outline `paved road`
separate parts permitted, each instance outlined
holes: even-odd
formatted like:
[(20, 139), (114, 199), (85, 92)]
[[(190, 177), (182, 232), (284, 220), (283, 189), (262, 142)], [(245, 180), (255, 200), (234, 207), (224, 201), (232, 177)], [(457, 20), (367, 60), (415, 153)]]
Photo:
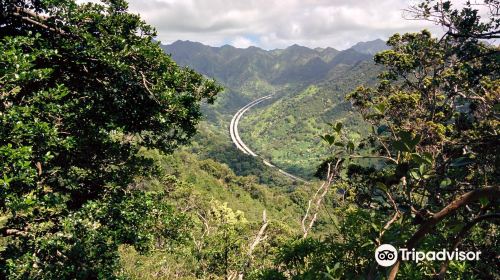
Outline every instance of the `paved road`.
[(255, 157), (259, 157), (265, 165), (277, 169), (277, 171), (290, 178), (297, 181), (306, 182), (306, 180), (293, 175), (279, 168), (272, 164), (268, 161), (259, 156), (255, 153), (244, 143), (240, 137), (238, 130), (238, 125), (240, 120), (244, 113), (254, 106), (268, 99), (272, 98), (273, 94), (259, 98), (253, 101), (243, 107), (239, 110), (237, 112), (233, 117), (231, 121), (229, 130), (232, 141), (240, 151), (244, 153)]

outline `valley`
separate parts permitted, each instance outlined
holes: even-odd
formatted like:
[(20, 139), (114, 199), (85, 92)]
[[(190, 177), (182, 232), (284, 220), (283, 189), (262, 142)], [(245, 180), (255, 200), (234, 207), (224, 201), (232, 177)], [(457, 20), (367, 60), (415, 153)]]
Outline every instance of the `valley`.
[[(316, 49), (295, 45), (282, 49), (268, 51), (254, 47), (239, 49), (231, 46), (213, 47), (194, 42), (178, 41), (161, 47), (180, 65), (189, 67), (222, 83), (225, 89), (213, 105), (204, 107), (204, 113), (211, 128), (220, 132), (230, 130), (229, 135), (238, 149), (247, 154), (258, 155), (267, 163), (278, 166), (281, 173), (310, 180), (321, 162), (326, 159), (327, 147), (321, 144), (319, 136), (327, 131), (329, 122), (344, 121), (353, 136), (359, 138), (367, 129), (359, 116), (351, 112), (350, 104), (343, 98), (359, 84), (372, 84), (380, 70), (372, 61), (372, 56), (376, 52), (387, 48), (381, 39), (369, 42), (359, 43), (347, 50), (339, 51), (332, 48)], [(250, 110), (245, 106), (259, 100), (263, 101), (273, 91), (273, 102), (260, 102)], [(245, 143), (239, 144), (238, 138), (244, 139)], [(237, 119), (238, 130), (233, 128)]]
[[(449, 279), (500, 279), (499, 261), (500, 141), (500, 93), (499, 0), (455, 1), (422, 0), (409, 4), (402, 1), (255, 1), (110, 0), (92, 1), (17, 0), (0, 2), (0, 256), (0, 279), (198, 280)], [(411, 252), (413, 259), (398, 253)]]
[(229, 130), (231, 137), (231, 139), (237, 148), (244, 153), (252, 156), (261, 158), (263, 163), (267, 166), (272, 168), (276, 168), (280, 173), (294, 180), (298, 181), (305, 182), (305, 180), (289, 173), (277, 167), (271, 163), (267, 160), (259, 156), (252, 151), (243, 141), (239, 136), (238, 127), (239, 122), (244, 113), (256, 105), (268, 99), (272, 99), (272, 94), (267, 96), (262, 97), (246, 105), (239, 110), (233, 117), (230, 124)]

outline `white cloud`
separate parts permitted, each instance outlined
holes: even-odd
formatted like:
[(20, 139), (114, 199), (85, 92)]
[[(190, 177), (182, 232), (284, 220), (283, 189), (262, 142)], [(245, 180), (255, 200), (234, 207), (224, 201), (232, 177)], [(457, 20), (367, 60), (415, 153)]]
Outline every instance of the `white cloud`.
[(402, 10), (409, 7), (412, 1), (396, 0), (291, 0), (130, 0), (130, 12), (139, 13), (150, 24), (157, 28), (160, 40), (164, 43), (170, 43), (178, 39), (196, 41), (216, 46), (228, 43), (240, 47), (245, 47), (251, 44), (267, 49), (282, 48), (296, 43), (311, 47), (332, 47), (344, 49), (360, 41), (365, 41), (379, 38), (386, 39), (392, 34), (397, 32), (416, 31), (426, 28), (436, 31), (438, 27), (426, 22), (403, 20)]
[(247, 48), (255, 44), (254, 42), (244, 37), (238, 36), (238, 37), (234, 39), (234, 40), (230, 42), (230, 46), (231, 45), (237, 48)]

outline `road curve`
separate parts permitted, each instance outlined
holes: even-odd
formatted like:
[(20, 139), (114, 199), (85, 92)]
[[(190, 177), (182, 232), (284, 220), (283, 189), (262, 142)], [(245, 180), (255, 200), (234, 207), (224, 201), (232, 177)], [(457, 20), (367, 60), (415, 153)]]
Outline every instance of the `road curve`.
[(238, 130), (238, 125), (240, 120), (244, 113), (248, 111), (252, 107), (268, 99), (272, 98), (273, 94), (272, 94), (257, 99), (253, 101), (246, 105), (236, 112), (231, 121), (229, 129), (230, 135), (232, 141), (238, 149), (244, 153), (255, 157), (259, 157), (265, 165), (277, 169), (277, 171), (290, 178), (294, 180), (304, 182), (308, 182), (303, 179), (293, 175), (279, 168), (272, 164), (268, 161), (259, 156), (255, 153), (244, 143), (240, 137)]

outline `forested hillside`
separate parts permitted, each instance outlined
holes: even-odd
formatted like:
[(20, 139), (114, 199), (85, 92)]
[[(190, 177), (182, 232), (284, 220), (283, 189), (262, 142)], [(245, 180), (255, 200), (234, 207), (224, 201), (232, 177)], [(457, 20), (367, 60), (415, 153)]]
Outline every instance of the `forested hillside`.
[(285, 49), (277, 49), (268, 51), (255, 47), (240, 49), (227, 45), (220, 47), (210, 47), (197, 42), (183, 41), (177, 41), (169, 45), (161, 45), (167, 54), (171, 54), (173, 59), (181, 65), (190, 67), (209, 77), (215, 78), (226, 86), (226, 91), (231, 94), (221, 96), (218, 101), (221, 105), (217, 110), (233, 110), (256, 98), (266, 92), (280, 89), (288, 85), (292, 86), (292, 90), (296, 87), (303, 86), (331, 79), (335, 76), (335, 72), (338, 66), (353, 66), (363, 61), (371, 61), (375, 50), (388, 49), (384, 41), (377, 40), (372, 42), (360, 43), (350, 49), (341, 51), (331, 48), (322, 48), (312, 49), (297, 45), (291, 46)]
[[(65, 0), (0, 0), (0, 279), (265, 279), (499, 279), (500, 117), (500, 1), (493, 0), (458, 3), (447, 1), (423, 0), (407, 8), (409, 19), (435, 23), (445, 30), (438, 37), (427, 30), (393, 35), (386, 41), (361, 42), (345, 50), (294, 45), (283, 49), (213, 47), (185, 40), (163, 45), (156, 30), (129, 9), (126, 0), (83, 1)], [(233, 144), (228, 131), (231, 118), (242, 106), (267, 94), (272, 96), (245, 113), (239, 127), (242, 138), (260, 157), (242, 152)], [(172, 7), (172, 2), (151, 1), (151, 7)], [(298, 181), (277, 167), (308, 179)]]
[(320, 136), (327, 130), (329, 122), (342, 121), (350, 132), (351, 137), (358, 140), (370, 130), (368, 124), (364, 122), (359, 114), (354, 112), (350, 102), (345, 99), (345, 94), (355, 89), (358, 84), (373, 84), (379, 69), (371, 62), (365, 61), (353, 66), (347, 66), (340, 69), (335, 69), (333, 74), (329, 81), (313, 84), (297, 93), (293, 92), (284, 94), (266, 107), (262, 106), (246, 116), (240, 123), (242, 137), (248, 142), (251, 147), (273, 162), (291, 172), (310, 179), (322, 161), (330, 156), (325, 152), (326, 147), (322, 143)]
[(317, 167), (325, 158), (319, 135), (324, 132), (328, 122), (335, 120), (344, 121), (357, 137), (367, 130), (367, 125), (361, 121), (360, 115), (353, 113), (350, 104), (345, 99), (345, 95), (358, 85), (372, 83), (380, 69), (373, 64), (373, 55), (376, 51), (388, 48), (382, 40), (359, 43), (347, 50), (339, 51), (332, 48), (315, 49), (294, 45), (287, 48), (267, 51), (254, 47), (239, 49), (227, 45), (222, 47), (211, 47), (196, 42), (178, 41), (161, 47), (175, 60), (221, 82), (225, 88), (225, 92), (220, 95), (214, 106), (206, 107), (205, 113), (209, 122), (215, 125), (219, 132), (228, 130), (230, 116), (240, 108), (258, 97), (274, 93), (275, 97), (247, 113), (240, 123), (240, 132), (247, 145), (268, 160), (293, 174), (309, 178), (315, 173)]

